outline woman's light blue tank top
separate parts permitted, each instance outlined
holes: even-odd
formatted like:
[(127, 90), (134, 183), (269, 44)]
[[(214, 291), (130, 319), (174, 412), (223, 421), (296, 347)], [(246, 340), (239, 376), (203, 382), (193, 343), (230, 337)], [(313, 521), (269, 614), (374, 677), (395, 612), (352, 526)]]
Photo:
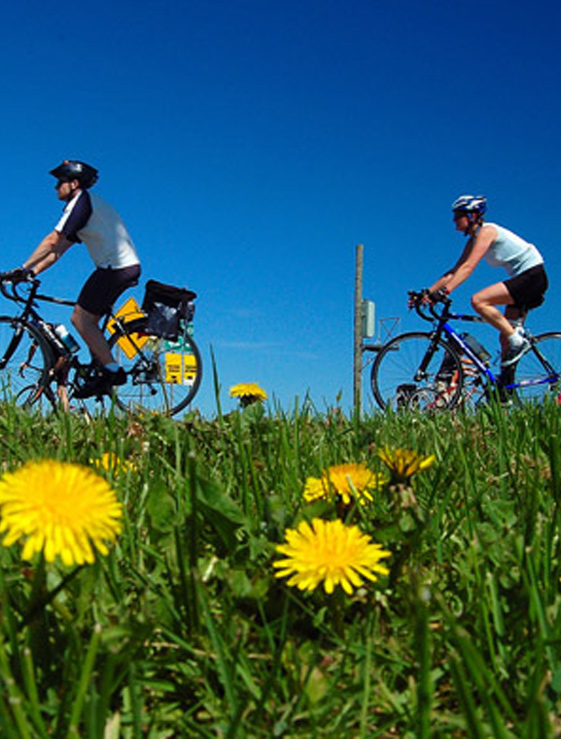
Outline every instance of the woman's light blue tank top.
[(486, 261), (492, 266), (499, 266), (505, 268), (509, 276), (516, 276), (539, 264), (543, 264), (544, 259), (536, 247), (509, 230), (494, 223), (488, 223), (497, 229), (497, 237), (485, 254)]

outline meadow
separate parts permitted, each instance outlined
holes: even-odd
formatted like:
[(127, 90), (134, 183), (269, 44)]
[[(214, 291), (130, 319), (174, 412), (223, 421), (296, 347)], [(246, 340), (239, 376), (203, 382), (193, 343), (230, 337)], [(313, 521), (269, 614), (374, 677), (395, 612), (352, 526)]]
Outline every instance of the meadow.
[[(23, 559), (27, 531), (6, 540), (6, 526), (1, 522), (0, 571), (0, 735), (4, 738), (82, 737), (86, 739), (190, 737), (259, 739), (305, 737), (423, 737), (561, 737), (561, 410), (556, 404), (507, 410), (492, 405), (473, 414), (346, 416), (336, 409), (320, 412), (304, 401), (288, 411), (258, 404), (207, 420), (194, 413), (177, 422), (161, 417), (129, 418), (113, 414), (90, 420), (77, 415), (33, 416), (7, 404), (0, 406), (0, 446), (5, 495), (16, 485), (9, 476), (45, 460), (84, 466), (105, 480), (123, 507), (119, 531), (91, 563), (77, 564), (35, 553)], [(336, 522), (362, 536), (363, 551), (380, 555), (378, 564), (346, 569), (345, 583), (324, 579), (319, 564), (323, 544), (306, 530), (318, 549), (306, 552), (317, 581), (294, 578), (277, 564), (287, 557), (287, 532), (301, 531), (302, 521)], [(30, 492), (59, 483), (40, 466)]]

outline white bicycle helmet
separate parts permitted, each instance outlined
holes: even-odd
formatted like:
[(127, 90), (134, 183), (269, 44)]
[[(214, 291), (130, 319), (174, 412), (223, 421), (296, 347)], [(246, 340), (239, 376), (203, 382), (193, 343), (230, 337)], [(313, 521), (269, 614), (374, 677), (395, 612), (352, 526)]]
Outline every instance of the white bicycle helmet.
[(464, 212), (470, 216), (474, 215), (481, 218), (485, 213), (487, 208), (487, 200), (485, 196), (462, 195), (455, 200), (452, 205), (452, 211), (455, 213), (460, 212)]

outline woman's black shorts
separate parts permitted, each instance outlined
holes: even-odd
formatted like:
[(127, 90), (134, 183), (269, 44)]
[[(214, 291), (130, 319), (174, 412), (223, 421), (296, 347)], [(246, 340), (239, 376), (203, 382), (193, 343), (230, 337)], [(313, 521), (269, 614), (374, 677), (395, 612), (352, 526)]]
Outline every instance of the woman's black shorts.
[(87, 312), (100, 317), (106, 314), (124, 290), (137, 284), (141, 271), (140, 264), (118, 269), (106, 268), (97, 268), (90, 276), (84, 285), (76, 303)]
[(548, 287), (548, 279), (543, 264), (541, 264), (529, 269), (517, 276), (507, 279), (504, 283), (513, 299), (514, 299), (514, 306), (522, 310), (527, 310), (535, 308), (541, 305), (544, 301), (544, 295)]

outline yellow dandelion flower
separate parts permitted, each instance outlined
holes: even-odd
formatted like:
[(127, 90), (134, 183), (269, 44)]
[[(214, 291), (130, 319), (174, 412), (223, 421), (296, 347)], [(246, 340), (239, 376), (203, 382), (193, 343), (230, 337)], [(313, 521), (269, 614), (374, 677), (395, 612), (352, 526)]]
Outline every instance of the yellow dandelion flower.
[(29, 560), (34, 554), (42, 551), (47, 561), (52, 562), (58, 555), (65, 565), (93, 563), (95, 558), (94, 549), (104, 555), (109, 552), (105, 542), (113, 542), (121, 530), (122, 507), (108, 483), (91, 469), (77, 465), (50, 460), (30, 462), (14, 472), (5, 474), (0, 480), (0, 533), (6, 534), (2, 542), (4, 546), (10, 546), (21, 539), (23, 544), (23, 559)]
[(285, 532), (286, 543), (275, 547), (279, 553), (286, 555), (286, 558), (272, 563), (279, 571), (274, 574), (277, 578), (289, 577), (288, 585), (297, 587), (301, 590), (313, 590), (322, 582), (326, 593), (331, 594), (337, 586), (341, 586), (346, 593), (352, 594), (353, 588), (361, 586), (364, 580), (377, 581), (377, 574), (388, 574), (387, 568), (379, 563), (381, 559), (390, 556), (390, 552), (383, 550), (380, 545), (371, 542), (371, 538), (361, 532), (357, 526), (346, 526), (340, 520), (328, 521), (316, 518), (309, 524), (304, 521), (295, 529), (290, 529)]
[(383, 486), (384, 480), (382, 475), (372, 472), (364, 463), (359, 464), (347, 464), (332, 466), (318, 478), (309, 477), (306, 482), (304, 492), (304, 497), (307, 502), (312, 502), (319, 499), (327, 499), (335, 495), (340, 497), (344, 505), (349, 505), (355, 497), (363, 504), (374, 499), (370, 491)]
[(313, 502), (317, 500), (329, 498), (329, 492), (330, 494), (328, 477), (324, 474), (321, 478), (308, 477), (306, 481), (303, 495), (305, 500), (308, 502)]
[(391, 450), (387, 445), (384, 449), (377, 452), (382, 462), (389, 468), (393, 482), (406, 482), (415, 474), (431, 466), (435, 461), (435, 455), (425, 457), (413, 450), (397, 449)]
[(266, 391), (261, 388), (257, 383), (240, 383), (231, 387), (229, 393), (232, 398), (239, 398), (242, 405), (248, 405), (252, 403), (264, 401), (268, 398)]
[(89, 460), (90, 464), (95, 468), (109, 472), (120, 473), (124, 474), (135, 469), (135, 465), (131, 462), (122, 460), (115, 454), (111, 452), (105, 452), (100, 459), (93, 458)]

